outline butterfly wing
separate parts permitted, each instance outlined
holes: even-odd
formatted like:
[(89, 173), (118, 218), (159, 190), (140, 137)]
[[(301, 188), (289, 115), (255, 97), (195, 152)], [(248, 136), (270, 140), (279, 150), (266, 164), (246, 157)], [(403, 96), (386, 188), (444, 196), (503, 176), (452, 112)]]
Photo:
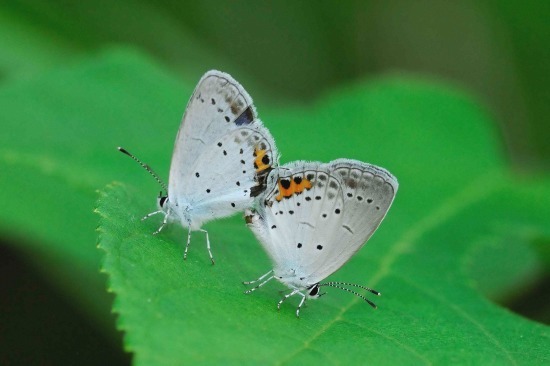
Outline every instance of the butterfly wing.
[(324, 202), (314, 199), (318, 194), (317, 189), (314, 184), (316, 174), (322, 169), (318, 163), (310, 163), (299, 161), (273, 170), (268, 177), (268, 183), (265, 196), (261, 202), (257, 213), (247, 216), (249, 226), (261, 243), (275, 265), (275, 272), (283, 273), (289, 269), (296, 268), (301, 259), (301, 254), (305, 248), (301, 247), (306, 241), (299, 241), (305, 237), (311, 236), (315, 229), (315, 224), (304, 218), (306, 211), (301, 208), (313, 208)]
[[(199, 82), (188, 103), (176, 140), (171, 164), (168, 190), (170, 202), (178, 206), (189, 206), (200, 215), (215, 217), (222, 217), (241, 210), (252, 203), (254, 193), (258, 193), (267, 174), (278, 159), (273, 138), (258, 118), (250, 96), (239, 83), (226, 73), (213, 70), (206, 73)], [(208, 188), (211, 194), (205, 193)]]
[(294, 286), (306, 287), (322, 280), (340, 268), (372, 235), (386, 214), (392, 202), (398, 187), (396, 179), (386, 170), (354, 160), (340, 159), (327, 164), (300, 162), (289, 164), (279, 168), (271, 173), (265, 199), (257, 217), (249, 225), (261, 242), (275, 264), (275, 273), (284, 274), (294, 274), (296, 278), (292, 282)]
[(189, 175), (189, 168), (197, 158), (217, 140), (229, 132), (237, 129), (241, 126), (253, 125), (258, 118), (250, 96), (239, 83), (229, 75), (218, 71), (213, 70), (206, 73), (198, 83), (188, 103), (176, 138), (170, 171), (169, 186), (169, 191), (177, 195), (184, 189), (186, 181)]
[(189, 164), (186, 182), (181, 191), (187, 203), (192, 209), (192, 214), (199, 220), (207, 220), (227, 216), (251, 206), (254, 198), (265, 188), (265, 177), (271, 169), (272, 164), (276, 163), (276, 152), (274, 142), (266, 128), (254, 128), (242, 127), (225, 134), (217, 139), (193, 162)]
[[(398, 188), (398, 183), (395, 177), (386, 170), (375, 166), (358, 161), (345, 159), (339, 159), (328, 164), (328, 169), (333, 177), (340, 181), (339, 193), (343, 206), (339, 209), (337, 204), (332, 212), (328, 212), (327, 218), (338, 224), (331, 226), (331, 232), (324, 233), (320, 232), (316, 233), (316, 240), (320, 241), (325, 240), (327, 250), (320, 259), (308, 264), (311, 269), (310, 282), (319, 282), (337, 270), (353, 256), (372, 236), (386, 215), (393, 201)], [(330, 239), (325, 239), (331, 235)]]

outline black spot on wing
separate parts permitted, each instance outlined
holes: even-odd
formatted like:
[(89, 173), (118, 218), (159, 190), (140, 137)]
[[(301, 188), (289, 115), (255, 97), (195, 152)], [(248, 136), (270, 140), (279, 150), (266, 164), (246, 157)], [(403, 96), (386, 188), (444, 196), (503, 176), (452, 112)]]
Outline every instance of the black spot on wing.
[(283, 188), (287, 189), (289, 188), (291, 183), (290, 184), (290, 180), (286, 179), (281, 179), (280, 182)]
[(247, 125), (253, 122), (254, 118), (252, 110), (250, 106), (249, 107), (245, 109), (241, 115), (236, 119), (234, 123), (239, 126), (243, 125)]

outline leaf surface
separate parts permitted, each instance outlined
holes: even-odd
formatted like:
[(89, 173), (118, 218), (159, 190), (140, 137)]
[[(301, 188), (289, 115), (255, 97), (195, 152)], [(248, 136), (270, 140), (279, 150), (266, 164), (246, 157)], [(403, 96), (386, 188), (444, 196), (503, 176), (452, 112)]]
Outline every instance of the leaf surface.
[[(511, 313), (485, 298), (488, 292), (500, 293), (510, 289), (514, 278), (536, 272), (537, 263), (528, 242), (549, 235), (550, 189), (547, 178), (521, 179), (507, 172), (486, 113), (462, 93), (442, 86), (402, 77), (391, 77), (336, 91), (309, 107), (264, 112), (258, 105), (260, 115), (275, 136), (285, 162), (297, 159), (329, 160), (339, 157), (355, 158), (384, 166), (398, 177), (401, 188), (387, 218), (369, 243), (330, 279), (363, 284), (380, 290), (384, 296), (374, 299), (379, 307), (375, 312), (358, 298), (334, 289), (318, 301), (309, 301), (298, 320), (294, 314), (297, 298), (285, 302), (280, 312), (275, 311), (283, 285), (272, 283), (250, 295), (244, 295), (241, 281), (255, 279), (272, 267), (240, 216), (207, 224), (217, 265), (210, 266), (203, 233), (194, 232), (188, 261), (181, 260), (186, 233), (175, 225), (158, 237), (150, 235), (159, 225), (158, 218), (140, 222), (140, 217), (154, 209), (152, 197), (144, 197), (142, 188), (131, 180), (109, 184), (101, 194), (97, 210), (100, 215), (100, 246), (106, 253), (103, 269), (110, 277), (109, 289), (117, 295), (114, 309), (119, 315), (119, 328), (126, 332), (126, 348), (134, 353), (137, 364), (225, 363), (311, 363), (323, 360), (336, 364), (368, 362), (389, 364), (456, 363), (521, 364), (549, 362), (549, 328)], [(511, 251), (527, 260), (484, 273), (480, 252), (492, 263), (508, 258)], [(159, 141), (159, 148), (168, 154), (171, 148)], [(480, 276), (493, 276), (495, 281), (485, 281)]]

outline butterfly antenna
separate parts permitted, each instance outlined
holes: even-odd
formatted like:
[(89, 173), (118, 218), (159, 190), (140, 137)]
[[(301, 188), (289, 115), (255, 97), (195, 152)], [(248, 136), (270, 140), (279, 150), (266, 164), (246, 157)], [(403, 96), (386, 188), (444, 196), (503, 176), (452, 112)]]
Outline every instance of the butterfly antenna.
[(139, 164), (152, 175), (155, 179), (162, 187), (167, 193), (168, 191), (167, 186), (153, 170), (150, 166), (144, 163), (139, 159), (125, 149), (121, 147), (118, 147), (118, 150), (123, 153), (129, 156), (130, 157)]
[(380, 292), (364, 286), (356, 284), (341, 282), (336, 282), (332, 281), (321, 285), (326, 285), (330, 286), (335, 285), (340, 285), (356, 287), (366, 290), (378, 296), (381, 296)]
[(337, 288), (351, 293), (362, 299), (370, 305), (375, 309), (377, 308), (376, 304), (375, 304), (371, 301), (362, 295), (358, 293), (357, 292), (341, 286), (342, 285), (344, 285), (356, 287), (364, 289), (370, 292), (379, 296), (381, 294), (380, 293), (376, 291), (366, 287), (359, 285), (347, 283), (337, 282), (328, 282), (323, 284), (319, 284), (319, 286), (327, 286)]

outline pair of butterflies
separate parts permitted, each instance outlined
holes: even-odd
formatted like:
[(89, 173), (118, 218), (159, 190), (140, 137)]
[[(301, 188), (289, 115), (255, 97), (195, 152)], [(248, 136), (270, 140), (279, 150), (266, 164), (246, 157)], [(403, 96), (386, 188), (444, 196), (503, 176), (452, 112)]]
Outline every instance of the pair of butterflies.
[(320, 288), (324, 286), (336, 287), (357, 295), (374, 307), (374, 303), (347, 287), (358, 287), (379, 295), (376, 291), (359, 285), (337, 282), (320, 283), (348, 261), (372, 235), (390, 208), (398, 187), (397, 179), (384, 169), (355, 160), (341, 159), (326, 163), (299, 161), (278, 167), (278, 154), (273, 137), (258, 117), (251, 98), (241, 85), (228, 74), (214, 70), (206, 73), (200, 80), (189, 101), (176, 138), (167, 188), (148, 166), (123, 149), (119, 148), (149, 171), (167, 192), (158, 198), (159, 210), (148, 215), (164, 214), (164, 219), (156, 234), (169, 222), (176, 221), (189, 230), (184, 255), (186, 259), (192, 231), (205, 232), (208, 251), (213, 264), (208, 232), (200, 228), (205, 222), (244, 211), (245, 220), (272, 260), (274, 267), (257, 280), (243, 283), (257, 285), (245, 292), (250, 293), (275, 278), (291, 289), (278, 303), (278, 309), (289, 296), (300, 295), (301, 300), (296, 311), (297, 317), (306, 298), (316, 298), (322, 295)]

